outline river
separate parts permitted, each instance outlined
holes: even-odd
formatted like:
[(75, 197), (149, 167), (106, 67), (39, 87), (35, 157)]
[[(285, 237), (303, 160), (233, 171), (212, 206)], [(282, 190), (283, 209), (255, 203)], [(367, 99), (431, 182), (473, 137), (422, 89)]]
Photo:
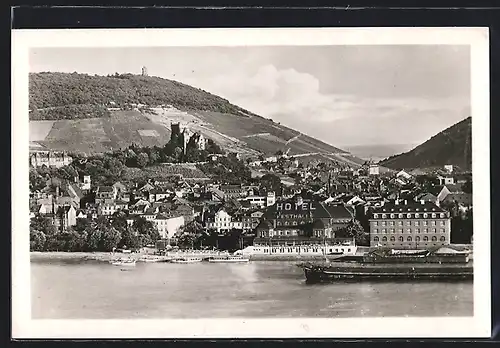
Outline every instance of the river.
[(345, 283), (306, 285), (303, 271), (292, 262), (251, 262), (247, 264), (222, 264), (200, 263), (195, 264), (139, 263), (129, 271), (121, 271), (119, 267), (96, 261), (62, 260), (31, 260), (32, 319), (128, 319), (215, 318), (239, 317), (268, 318), (276, 317), (287, 318), (314, 317), (325, 318), (414, 316), (473, 316), (473, 283), (416, 283)]

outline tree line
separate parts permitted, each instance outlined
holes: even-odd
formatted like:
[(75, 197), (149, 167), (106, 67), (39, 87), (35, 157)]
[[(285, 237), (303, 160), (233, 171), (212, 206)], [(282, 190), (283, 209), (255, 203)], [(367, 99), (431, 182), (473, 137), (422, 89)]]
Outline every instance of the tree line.
[(125, 214), (121, 213), (116, 213), (111, 220), (103, 217), (93, 220), (82, 218), (78, 218), (75, 226), (70, 227), (61, 233), (53, 223), (52, 219), (38, 215), (30, 221), (30, 251), (47, 251), (90, 252), (99, 251), (104, 252), (111, 251), (116, 248), (137, 249), (154, 243), (161, 238), (153, 222), (147, 221), (141, 217), (136, 218), (131, 226), (128, 225)]
[[(98, 117), (106, 116), (107, 106), (111, 106), (125, 108), (131, 104), (138, 103), (151, 106), (170, 105), (182, 110), (199, 110), (248, 115), (253, 115), (252, 113), (232, 104), (227, 100), (200, 89), (189, 86), (176, 81), (149, 76), (150, 77), (130, 74), (116, 74), (105, 76), (70, 73), (41, 72), (29, 74), (29, 107), (31, 111), (30, 119), (72, 119)], [(44, 111), (36, 111), (39, 109), (47, 109)]]

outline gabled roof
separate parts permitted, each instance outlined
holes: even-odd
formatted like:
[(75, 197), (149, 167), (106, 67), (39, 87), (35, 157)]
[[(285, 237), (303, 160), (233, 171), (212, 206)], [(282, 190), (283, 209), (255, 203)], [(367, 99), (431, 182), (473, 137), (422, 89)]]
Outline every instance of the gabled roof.
[(258, 224), (256, 228), (259, 229), (269, 229), (273, 228), (272, 224), (267, 220), (263, 219), (264, 220), (261, 220), (259, 224)]
[(109, 186), (98, 186), (97, 191), (100, 192), (112, 192), (114, 191), (113, 187)]
[(461, 186), (456, 184), (445, 184), (447, 185), (443, 185), (452, 193), (458, 193), (463, 192)]
[(74, 210), (73, 206), (69, 205), (71, 206), (60, 206), (57, 210), (57, 214), (61, 214), (69, 212), (69, 211), (72, 207)]
[(326, 206), (326, 208), (331, 218), (338, 219), (351, 219), (352, 217), (351, 213), (342, 205), (329, 205), (331, 206)]
[(144, 214), (147, 215), (154, 215), (155, 213), (155, 209), (153, 208), (147, 208)]
[(72, 190), (68, 190), (69, 195), (71, 196), (76, 195), (77, 198), (81, 199), (85, 196), (81, 190), (77, 185), (70, 184), (67, 186), (71, 187)]
[(325, 229), (325, 225), (323, 221), (320, 219), (316, 219), (318, 220), (315, 220), (312, 227), (314, 228), (312, 229)]

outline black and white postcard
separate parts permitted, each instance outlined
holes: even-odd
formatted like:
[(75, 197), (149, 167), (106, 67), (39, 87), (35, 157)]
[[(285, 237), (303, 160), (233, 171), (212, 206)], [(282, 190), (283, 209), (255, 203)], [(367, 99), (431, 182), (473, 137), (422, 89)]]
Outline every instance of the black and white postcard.
[(12, 262), (13, 338), (263, 338), (490, 337), (489, 36), (485, 28), (283, 28), (279, 29), (14, 30), (12, 38), (13, 201)]

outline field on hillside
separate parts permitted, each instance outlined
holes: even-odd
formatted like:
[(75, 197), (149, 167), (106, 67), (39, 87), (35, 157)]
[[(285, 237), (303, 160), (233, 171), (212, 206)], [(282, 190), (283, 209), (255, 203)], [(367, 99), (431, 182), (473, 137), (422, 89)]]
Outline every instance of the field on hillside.
[[(296, 131), (275, 123), (264, 118), (255, 116), (249, 117), (217, 112), (197, 111), (193, 111), (192, 114), (198, 117), (204, 122), (209, 123), (219, 132), (238, 139), (246, 143), (252, 149), (263, 152), (267, 154), (273, 154), (279, 150), (285, 150), (290, 147), (290, 154), (295, 154), (319, 152), (345, 152), (327, 144)], [(285, 143), (299, 135), (301, 135), (285, 146)]]
[[(47, 133), (48, 124), (47, 121), (30, 121), (30, 141), (37, 141), (49, 148), (56, 150), (60, 150), (89, 153), (102, 152), (129, 146), (133, 143), (143, 146), (163, 146), (170, 138), (170, 130), (163, 126), (152, 122), (145, 116), (136, 111), (120, 111), (112, 113), (111, 117), (73, 120), (68, 120), (48, 121), (53, 123), (49, 132)], [(41, 139), (45, 131), (46, 136)]]
[(45, 139), (51, 130), (55, 121), (31, 121), (29, 124), (29, 138), (32, 142), (45, 140)]

